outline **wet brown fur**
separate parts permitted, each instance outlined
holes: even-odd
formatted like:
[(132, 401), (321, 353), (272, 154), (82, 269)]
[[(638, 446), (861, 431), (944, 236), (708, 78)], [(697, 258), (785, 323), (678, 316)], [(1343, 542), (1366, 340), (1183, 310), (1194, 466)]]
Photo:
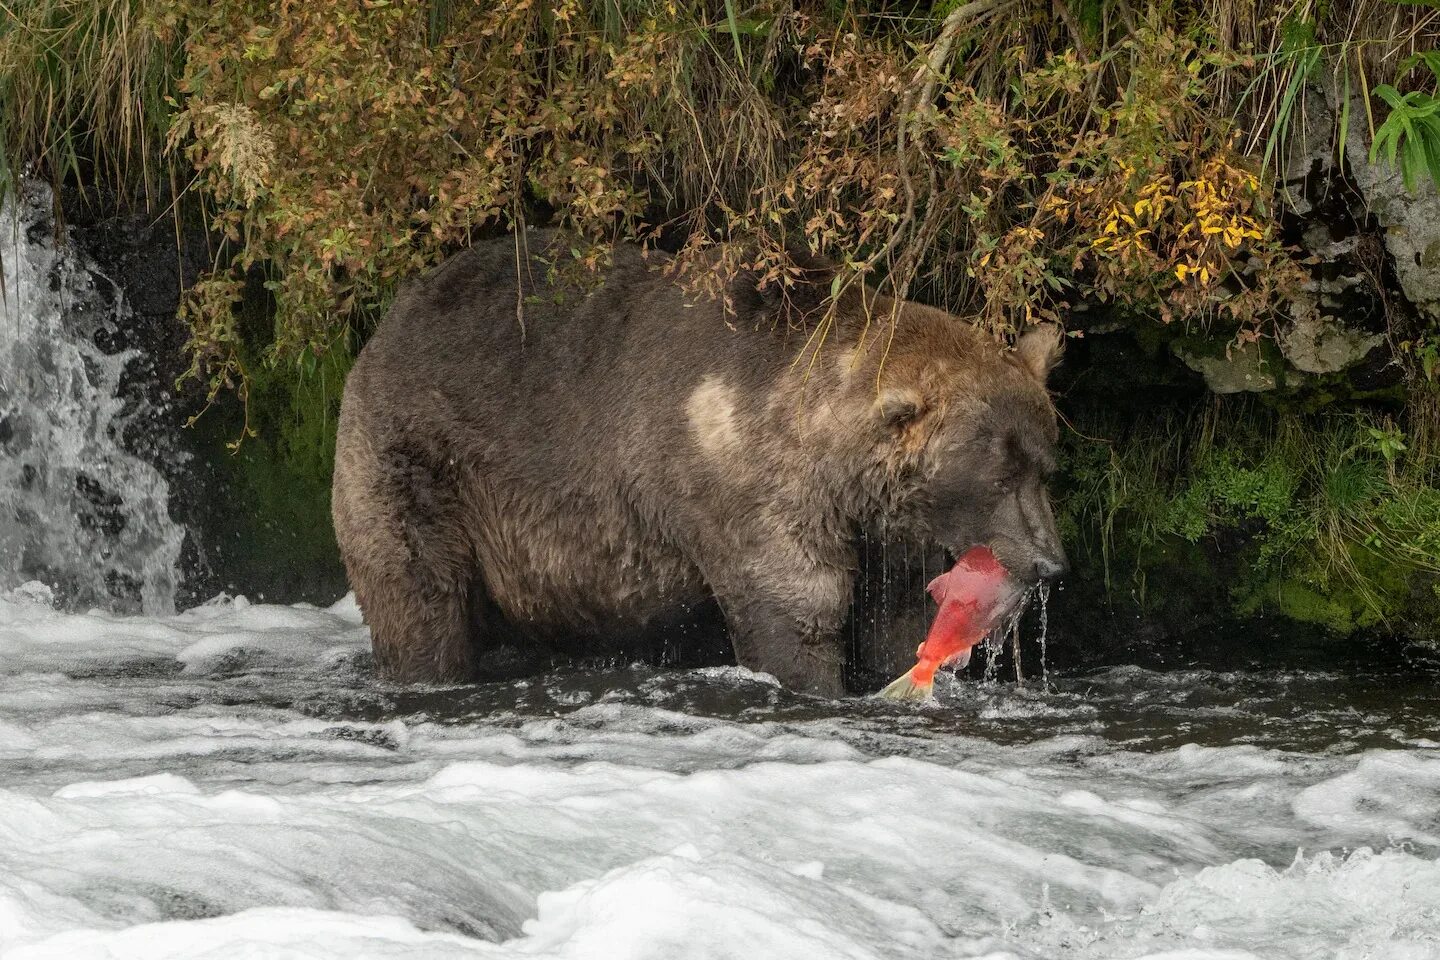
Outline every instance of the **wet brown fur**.
[[(508, 239), (463, 252), (406, 290), (360, 356), (347, 382), (338, 435), (333, 499), (335, 526), (347, 570), (371, 630), (378, 669), (406, 682), (469, 679), (495, 638), (599, 637), (718, 601), (736, 660), (804, 690), (839, 692), (843, 649), (838, 636), (849, 609), (857, 566), (856, 537), (869, 532), (957, 550), (986, 541), (1020, 574), (1064, 564), (1040, 482), (1055, 439), (1055, 418), (1042, 382), (1059, 349), (1053, 332), (1032, 333), (1009, 353), (966, 323), (936, 310), (906, 302), (893, 340), (864, 323), (865, 295), (848, 295), (815, 363), (795, 362), (804, 342), (786, 314), (829, 292), (829, 275), (820, 264), (811, 283), (783, 298), (743, 281), (734, 285), (729, 323), (719, 303), (694, 303), (660, 267), (663, 257), (620, 246), (601, 286), (556, 288), (543, 283), (546, 265), (531, 260), (517, 279), (515, 245)], [(867, 304), (873, 318), (886, 318), (892, 303), (876, 296)], [(538, 254), (555, 238), (532, 231), (525, 243)], [(523, 332), (515, 311), (525, 301)]]

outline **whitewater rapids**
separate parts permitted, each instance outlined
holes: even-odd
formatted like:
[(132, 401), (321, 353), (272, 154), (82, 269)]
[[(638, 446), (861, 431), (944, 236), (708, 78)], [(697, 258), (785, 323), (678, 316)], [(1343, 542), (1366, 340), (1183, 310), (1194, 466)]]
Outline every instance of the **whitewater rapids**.
[(349, 599), (330, 608), (266, 606), (226, 598), (172, 617), (60, 613), (38, 583), (0, 594), (0, 955), (8, 960), (201, 957), (610, 958), (1225, 958), (1440, 958), (1440, 742), (1428, 735), (1440, 714), (1433, 678), (1408, 688), (1320, 672), (1229, 673), (1108, 668), (1036, 685), (945, 683), (941, 704), (918, 708), (794, 697), (762, 677), (732, 667), (684, 673), (632, 667), (451, 690), (400, 691), (368, 679), (368, 635)]

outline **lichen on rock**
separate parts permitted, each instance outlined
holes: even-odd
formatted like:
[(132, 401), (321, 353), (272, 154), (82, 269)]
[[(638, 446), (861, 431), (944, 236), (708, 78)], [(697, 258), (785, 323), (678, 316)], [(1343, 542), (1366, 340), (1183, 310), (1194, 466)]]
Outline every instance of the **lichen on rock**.
[(1299, 370), (1307, 373), (1324, 374), (1339, 372), (1359, 362), (1384, 341), (1384, 337), (1378, 334), (1365, 334), (1348, 328), (1337, 318), (1333, 316), (1309, 313), (1298, 317), (1280, 328), (1278, 335), (1279, 347), (1287, 362)]
[(1259, 393), (1276, 389), (1279, 383), (1276, 364), (1265, 356), (1259, 343), (1249, 343), (1218, 350), (1204, 346), (1196, 346), (1193, 341), (1177, 341), (1173, 348), (1175, 355), (1191, 369), (1203, 376), (1207, 387), (1211, 392), (1222, 395), (1246, 392)]

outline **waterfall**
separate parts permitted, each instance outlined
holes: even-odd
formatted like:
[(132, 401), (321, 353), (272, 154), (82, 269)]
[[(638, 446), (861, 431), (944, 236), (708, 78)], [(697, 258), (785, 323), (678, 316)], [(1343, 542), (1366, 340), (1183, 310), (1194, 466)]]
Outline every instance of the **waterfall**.
[(122, 394), (122, 380), (137, 351), (106, 352), (104, 348), (129, 314), (121, 290), (69, 244), (55, 242), (50, 190), (42, 184), (25, 182), (8, 196), (0, 213), (0, 259), (3, 263), (3, 298), (0, 302), (0, 590), (34, 579), (49, 585), (62, 603), (72, 608), (96, 606), (129, 612), (173, 612), (184, 530), (168, 516), (169, 486), (155, 467), (125, 449), (120, 438), (136, 413), (136, 401)]

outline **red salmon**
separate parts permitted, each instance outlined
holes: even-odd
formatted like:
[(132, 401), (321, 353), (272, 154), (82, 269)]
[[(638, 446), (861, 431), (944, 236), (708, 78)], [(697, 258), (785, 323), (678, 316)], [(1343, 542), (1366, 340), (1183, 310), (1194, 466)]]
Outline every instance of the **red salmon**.
[(933, 580), (927, 590), (940, 607), (926, 638), (917, 650), (918, 664), (879, 693), (879, 697), (904, 700), (921, 700), (931, 696), (936, 669), (953, 662), (963, 666), (969, 659), (971, 648), (983, 639), (1016, 597), (1008, 572), (988, 547), (980, 546), (968, 550), (950, 570)]

